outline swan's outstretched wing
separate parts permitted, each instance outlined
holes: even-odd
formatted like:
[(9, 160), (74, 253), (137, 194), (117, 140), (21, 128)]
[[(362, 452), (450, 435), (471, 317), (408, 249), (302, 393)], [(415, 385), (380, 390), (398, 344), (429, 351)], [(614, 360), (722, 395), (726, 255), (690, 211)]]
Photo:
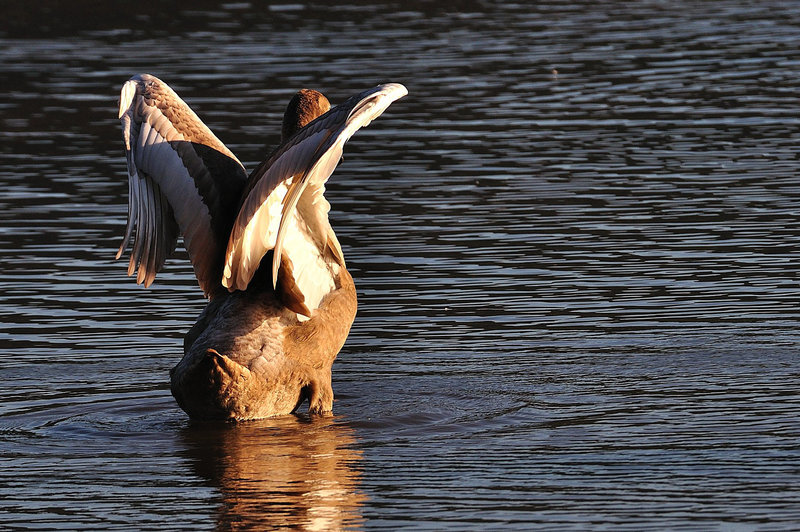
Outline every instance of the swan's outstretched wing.
[(246, 288), (265, 255), (273, 249), (272, 275), (273, 285), (277, 283), (287, 306), (307, 316), (333, 286), (336, 264), (343, 265), (341, 249), (328, 222), (329, 205), (323, 196), (325, 183), (342, 157), (343, 146), (356, 131), (377, 117), (394, 101), (406, 95), (407, 91), (403, 85), (390, 83), (362, 92), (313, 121), (288, 140), (250, 176), (251, 188), (242, 205), (233, 226), (227, 248), (222, 284), (232, 290)]
[(142, 74), (127, 80), (121, 91), (119, 109), (126, 151), (129, 179), (129, 203), (128, 220), (124, 239), (117, 254), (118, 259), (135, 233), (128, 271), (129, 275), (138, 269), (137, 282), (149, 286), (162, 267), (165, 259), (175, 248), (178, 230), (182, 234), (200, 286), (208, 296), (219, 286), (222, 272), (223, 255), (240, 196), (247, 178), (244, 168), (238, 160), (169, 86), (154, 76)]

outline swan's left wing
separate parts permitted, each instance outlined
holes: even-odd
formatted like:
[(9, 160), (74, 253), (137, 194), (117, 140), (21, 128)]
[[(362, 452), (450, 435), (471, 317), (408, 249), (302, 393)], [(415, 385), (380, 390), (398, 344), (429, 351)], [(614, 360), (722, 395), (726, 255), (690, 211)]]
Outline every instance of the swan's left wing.
[(247, 179), (245, 171), (240, 162), (166, 83), (149, 74), (139, 74), (126, 82), (121, 90), (119, 111), (127, 159), (129, 184), (129, 204), (128, 221), (124, 239), (117, 254), (118, 259), (132, 239), (133, 245), (128, 271), (129, 275), (138, 269), (137, 282), (149, 286), (162, 267), (165, 259), (175, 248), (178, 232), (182, 233), (198, 282), (208, 297), (220, 286), (224, 251), (239, 199)]
[[(227, 248), (222, 283), (230, 290), (245, 290), (267, 252), (273, 250), (272, 273), (273, 285), (282, 284), (284, 303), (306, 316), (313, 310), (330, 287), (332, 281), (314, 272), (324, 269), (322, 263), (330, 259), (343, 265), (341, 249), (328, 222), (329, 205), (323, 196), (325, 183), (341, 159), (344, 145), (355, 132), (379, 116), (394, 101), (406, 95), (408, 90), (402, 85), (391, 82), (360, 93), (311, 122), (282, 145), (271, 158), (261, 165), (250, 177), (251, 187), (234, 222)], [(297, 301), (294, 306), (287, 299)]]

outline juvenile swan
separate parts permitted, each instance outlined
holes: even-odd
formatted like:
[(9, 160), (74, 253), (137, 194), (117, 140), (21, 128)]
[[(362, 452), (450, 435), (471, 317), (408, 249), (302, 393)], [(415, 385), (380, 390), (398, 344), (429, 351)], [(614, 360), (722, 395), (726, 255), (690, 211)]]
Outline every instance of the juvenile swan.
[(330, 207), (324, 196), (325, 183), (341, 159), (345, 142), (360, 128), (366, 126), (396, 100), (408, 94), (404, 85), (389, 83), (359, 93), (333, 109), (321, 93), (304, 88), (293, 97), (284, 116), (281, 145), (248, 176), (242, 164), (168, 85), (150, 74), (133, 76), (122, 88), (119, 105), (129, 178), (128, 223), (117, 257), (133, 242), (127, 274), (137, 273), (136, 282), (149, 286), (176, 245), (178, 234), (182, 234), (197, 280), (209, 302), (185, 338), (183, 359), (170, 371), (172, 395), (191, 418), (247, 420), (291, 413), (307, 398), (310, 414), (332, 411), (331, 367), (348, 334), (356, 312), (356, 292), (339, 243), (327, 217)]

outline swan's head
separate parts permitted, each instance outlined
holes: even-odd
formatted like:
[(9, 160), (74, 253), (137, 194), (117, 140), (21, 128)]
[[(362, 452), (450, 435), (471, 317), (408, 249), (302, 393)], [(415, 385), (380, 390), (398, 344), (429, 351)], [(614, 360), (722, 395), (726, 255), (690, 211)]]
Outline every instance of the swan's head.
[(284, 115), (282, 130), (282, 142), (288, 139), (296, 132), (315, 119), (325, 113), (330, 109), (330, 104), (327, 98), (321, 93), (317, 91), (309, 89), (300, 89), (293, 97), (288, 105)]

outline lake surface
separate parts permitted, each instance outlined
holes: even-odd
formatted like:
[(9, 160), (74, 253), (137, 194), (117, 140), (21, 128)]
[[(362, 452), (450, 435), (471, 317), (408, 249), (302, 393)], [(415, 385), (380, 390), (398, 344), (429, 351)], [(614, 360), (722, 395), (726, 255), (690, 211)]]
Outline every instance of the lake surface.
[[(800, 99), (800, 8), (793, 2), (545, 2), (537, 5), (463, 1), (455, 3), (346, 1), (330, 5), (196, 2), (190, 9), (148, 1), (106, 6), (82, 1), (5, 4), (0, 43), (0, 528), (203, 529), (440, 529), (787, 530), (800, 528)], [(278, 143), (282, 110), (297, 88), (319, 88), (335, 103), (382, 81), (402, 82), (410, 93), (354, 138), (328, 187), (331, 216), (359, 292), (359, 315), (334, 368), (335, 418), (313, 419), (301, 415), (236, 425), (192, 425), (170, 396), (167, 373), (182, 355), (182, 338), (205, 304), (182, 249), (148, 290), (125, 277), (127, 261), (113, 261), (127, 213), (127, 182), (116, 107), (120, 86), (136, 72), (150, 72), (170, 83), (250, 170)]]

